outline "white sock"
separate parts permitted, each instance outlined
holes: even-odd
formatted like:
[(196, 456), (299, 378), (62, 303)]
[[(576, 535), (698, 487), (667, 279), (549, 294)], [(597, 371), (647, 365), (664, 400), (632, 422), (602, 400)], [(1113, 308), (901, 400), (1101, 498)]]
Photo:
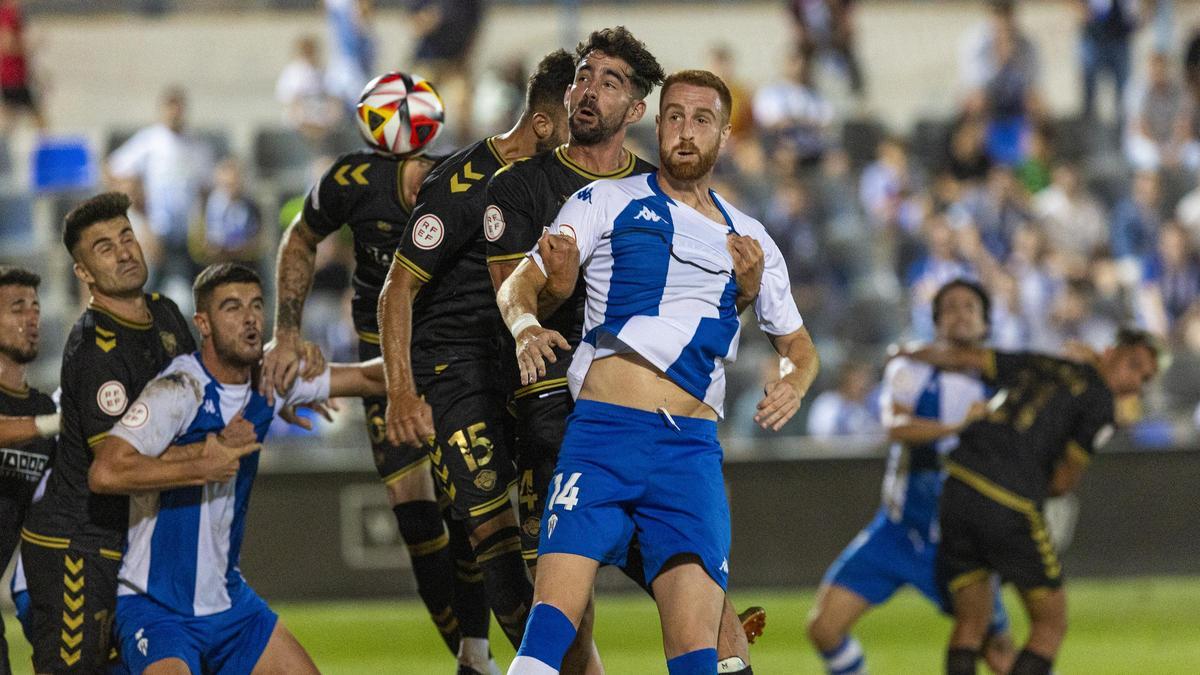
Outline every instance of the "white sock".
[(537, 659), (528, 656), (518, 655), (510, 665), (507, 675), (559, 675), (558, 670)]
[(488, 653), (489, 643), (487, 639), (463, 637), (460, 641), (458, 656), (459, 663), (467, 666), (481, 673), (491, 672), (489, 665), (490, 658)]

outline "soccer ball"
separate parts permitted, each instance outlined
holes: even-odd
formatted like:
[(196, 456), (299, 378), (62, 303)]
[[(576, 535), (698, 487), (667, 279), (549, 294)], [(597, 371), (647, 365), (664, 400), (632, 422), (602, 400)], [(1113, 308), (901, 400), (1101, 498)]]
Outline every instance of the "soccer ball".
[(373, 149), (400, 157), (406, 157), (420, 153), (436, 139), (444, 125), (444, 104), (431, 83), (419, 76), (396, 72), (391, 72), (375, 78), (365, 87), (356, 107), (356, 121), (361, 136)]

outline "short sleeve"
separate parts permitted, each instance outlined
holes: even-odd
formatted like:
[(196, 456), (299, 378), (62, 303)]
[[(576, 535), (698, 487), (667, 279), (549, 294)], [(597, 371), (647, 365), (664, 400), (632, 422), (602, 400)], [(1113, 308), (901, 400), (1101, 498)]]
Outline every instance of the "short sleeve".
[[(61, 376), (64, 398), (68, 403), (65, 414), (78, 414), (78, 421), (81, 437), (90, 448), (106, 437), (116, 421), (126, 412), (130, 402), (127, 386), (131, 376), (125, 364), (117, 352), (106, 353), (101, 349), (85, 344), (69, 358), (64, 360)], [(97, 336), (87, 336), (87, 340), (99, 340)]]
[[(550, 233), (571, 237), (579, 250), (579, 259), (581, 264), (585, 263), (595, 250), (602, 237), (609, 228), (606, 224), (609, 220), (606, 216), (602, 194), (596, 183), (592, 183), (573, 194), (564, 204), (548, 229)], [(543, 272), (546, 272), (544, 263), (536, 249), (536, 239), (528, 254)]]
[(189, 423), (195, 416), (201, 402), (203, 389), (196, 377), (184, 371), (178, 370), (163, 374), (148, 383), (138, 398), (112, 429), (111, 435), (125, 440), (142, 455), (158, 457), (170, 446), (173, 440), (184, 433)]
[(341, 163), (335, 163), (309, 192), (304, 201), (303, 210), (303, 218), (308, 227), (315, 233), (323, 237), (330, 235), (341, 227), (346, 221), (342, 209), (342, 193), (338, 186), (333, 179), (333, 174), (341, 167)]
[(1074, 461), (1085, 464), (1089, 462), (1094, 453), (1108, 443), (1115, 433), (1114, 404), (1110, 393), (1098, 382), (1092, 381), (1080, 399), (1080, 415), (1073, 426), (1065, 448), (1066, 455)]
[(331, 369), (328, 365), (321, 374), (310, 380), (306, 380), (302, 378), (296, 378), (292, 388), (288, 393), (283, 402), (282, 407), (328, 400), (330, 392)]
[(418, 194), (417, 203), (398, 242), (395, 254), (396, 260), (425, 284), (437, 276), (444, 261), (452, 259), (465, 243), (473, 240), (482, 225), (477, 216), (478, 212), (470, 208), (471, 202), (464, 196), (447, 195), (441, 184), (426, 182)]
[(915, 407), (924, 385), (921, 375), (922, 368), (911, 360), (903, 357), (892, 359), (886, 366), (881, 387), (881, 406), (885, 413), (890, 413), (892, 406), (897, 404), (911, 409)]
[(800, 329), (804, 323), (791, 292), (790, 278), (783, 255), (773, 240), (762, 230), (751, 235), (761, 244), (764, 254), (764, 268), (758, 296), (755, 303), (755, 311), (760, 327), (765, 333), (775, 336), (787, 335)]
[(484, 214), (487, 245), (487, 259), (489, 263), (518, 261), (524, 258), (526, 254), (536, 243), (541, 234), (543, 223), (537, 221), (537, 201), (524, 177), (519, 163), (498, 171), (489, 181), (485, 195), (486, 205)]

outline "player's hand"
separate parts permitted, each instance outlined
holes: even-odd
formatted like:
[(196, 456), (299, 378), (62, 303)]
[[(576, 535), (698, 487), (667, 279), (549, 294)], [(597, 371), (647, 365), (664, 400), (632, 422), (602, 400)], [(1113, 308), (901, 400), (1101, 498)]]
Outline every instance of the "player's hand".
[(521, 385), (532, 384), (545, 375), (547, 362), (554, 363), (558, 360), (554, 352), (554, 346), (569, 351), (570, 346), (563, 336), (556, 331), (535, 325), (524, 329), (516, 339), (516, 354), (520, 369)]
[(281, 333), (277, 331), (273, 339), (265, 348), (260, 371), (259, 393), (268, 399), (268, 403), (273, 405), (275, 392), (283, 393), (289, 390), (300, 370), (300, 362), (302, 358), (302, 341), (296, 333)]
[(778, 431), (790, 420), (800, 407), (801, 400), (803, 395), (795, 385), (785, 378), (770, 383), (765, 387), (763, 400), (758, 404), (754, 420), (761, 428), (773, 431)]
[(312, 410), (328, 421), (333, 423), (334, 419), (332, 413), (340, 410), (340, 407), (333, 399), (319, 402), (309, 402), (285, 407), (280, 409), (276, 414), (284, 421), (308, 431), (314, 429), (311, 419), (298, 413), (298, 409), (305, 408)]
[[(322, 374), (326, 367), (326, 359), (319, 346), (311, 341), (301, 341), (299, 348), (301, 362), (299, 370), (299, 378), (306, 380), (311, 380)], [(284, 394), (289, 388), (285, 388), (277, 390), (280, 395)]]
[(424, 399), (411, 390), (389, 393), (385, 420), (387, 440), (393, 445), (403, 445), (422, 447), (435, 436), (431, 407)]
[(727, 247), (733, 259), (735, 278), (738, 289), (736, 304), (739, 312), (754, 302), (758, 296), (765, 264), (765, 256), (760, 244), (754, 237), (729, 234), (727, 238)]
[(567, 235), (545, 232), (538, 241), (539, 254), (545, 265), (547, 277), (545, 291), (557, 298), (565, 299), (570, 297), (574, 291), (578, 275), (579, 261), (579, 251), (574, 238)]
[(227, 446), (238, 447), (243, 446), (257, 442), (257, 436), (253, 424), (244, 418), (241, 412), (235, 415), (218, 435), (220, 441)]
[(964, 418), (958, 427), (960, 431), (975, 422), (983, 419), (987, 417), (991, 411), (989, 407), (989, 401), (975, 401), (969, 408)]
[(240, 465), (241, 457), (261, 449), (261, 444), (255, 443), (233, 446), (223, 443), (218, 435), (210, 432), (207, 436), (201, 454), (199, 464), (201, 478), (206, 482), (226, 482), (236, 475)]

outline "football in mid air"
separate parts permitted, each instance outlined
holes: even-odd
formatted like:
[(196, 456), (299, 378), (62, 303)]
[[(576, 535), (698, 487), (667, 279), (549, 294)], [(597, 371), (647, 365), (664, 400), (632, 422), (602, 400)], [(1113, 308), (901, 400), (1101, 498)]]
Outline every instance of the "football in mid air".
[(391, 72), (377, 77), (367, 84), (356, 107), (356, 119), (358, 128), (365, 141), (376, 150), (400, 157), (418, 154), (431, 145), (444, 127), (444, 106), (440, 97), (430, 82), (419, 76), (396, 72)]

